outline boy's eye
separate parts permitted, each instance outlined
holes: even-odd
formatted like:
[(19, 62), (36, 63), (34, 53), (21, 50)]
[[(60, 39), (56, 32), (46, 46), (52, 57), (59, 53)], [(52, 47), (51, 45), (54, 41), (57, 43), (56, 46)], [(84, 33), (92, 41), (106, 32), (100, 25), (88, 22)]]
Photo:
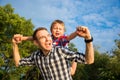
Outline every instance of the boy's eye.
[(59, 28), (59, 30), (62, 30), (62, 28)]
[(54, 28), (52, 29), (56, 29), (58, 28)]
[(53, 28), (56, 30), (62, 30), (62, 28)]

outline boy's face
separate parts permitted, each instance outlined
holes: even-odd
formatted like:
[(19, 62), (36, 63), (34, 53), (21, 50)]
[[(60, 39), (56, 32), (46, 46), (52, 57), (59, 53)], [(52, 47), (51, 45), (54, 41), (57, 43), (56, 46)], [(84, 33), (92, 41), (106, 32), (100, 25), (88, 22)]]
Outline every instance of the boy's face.
[(49, 52), (52, 48), (52, 40), (51, 35), (47, 32), (49, 31), (43, 30), (41, 30), (36, 33), (37, 40), (36, 41), (37, 45), (41, 50), (45, 52)]
[(58, 38), (63, 35), (64, 35), (64, 26), (58, 23), (55, 23), (57, 24), (53, 24), (55, 25), (53, 26), (51, 31), (53, 36), (56, 38)]

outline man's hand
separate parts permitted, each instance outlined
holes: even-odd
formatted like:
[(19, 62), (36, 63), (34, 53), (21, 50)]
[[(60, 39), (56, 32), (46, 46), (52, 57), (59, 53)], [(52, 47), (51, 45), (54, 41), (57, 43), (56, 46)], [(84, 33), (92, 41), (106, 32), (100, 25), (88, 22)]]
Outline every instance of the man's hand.
[(84, 26), (81, 26), (77, 27), (77, 35), (86, 39), (87, 40), (91, 39), (91, 37), (90, 32), (88, 28)]
[[(91, 64), (94, 63), (94, 50), (92, 42), (90, 42), (86, 44), (85, 57), (87, 64)], [(77, 27), (77, 35), (81, 37), (85, 38), (85, 40), (91, 40), (92, 38), (90, 32), (88, 28), (84, 26), (79, 26), (81, 27)]]

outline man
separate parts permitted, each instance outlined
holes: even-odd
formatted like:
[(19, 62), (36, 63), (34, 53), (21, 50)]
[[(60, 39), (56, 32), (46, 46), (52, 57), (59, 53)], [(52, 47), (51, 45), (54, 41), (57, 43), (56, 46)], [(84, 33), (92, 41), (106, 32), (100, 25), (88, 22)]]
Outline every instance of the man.
[(16, 66), (23, 65), (36, 65), (39, 69), (41, 72), (43, 76), (44, 80), (72, 80), (72, 78), (70, 74), (70, 68), (68, 60), (72, 60), (71, 61), (75, 60), (77, 62), (81, 63), (92, 64), (94, 61), (94, 51), (92, 43), (93, 38), (91, 36), (89, 31), (87, 27), (81, 26), (83, 27), (78, 27), (76, 32), (78, 36), (85, 38), (86, 46), (86, 48), (85, 55), (81, 53), (77, 52), (73, 52), (63, 48), (59, 47), (53, 47), (52, 44), (52, 40), (51, 36), (48, 32), (46, 28), (41, 27), (35, 30), (33, 34), (34, 43), (39, 47), (39, 50), (38, 50), (34, 52), (28, 57), (21, 59), (19, 53), (17, 41), (16, 39), (21, 35), (18, 34), (14, 35), (13, 40), (12, 38), (13, 48), (13, 52), (15, 63)]

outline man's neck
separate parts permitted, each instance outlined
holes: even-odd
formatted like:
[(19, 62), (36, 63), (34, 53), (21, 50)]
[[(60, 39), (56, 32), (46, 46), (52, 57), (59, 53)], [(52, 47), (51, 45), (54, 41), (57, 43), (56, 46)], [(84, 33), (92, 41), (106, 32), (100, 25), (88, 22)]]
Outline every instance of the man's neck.
[(48, 55), (50, 51), (44, 50), (43, 53), (44, 56), (47, 56)]

